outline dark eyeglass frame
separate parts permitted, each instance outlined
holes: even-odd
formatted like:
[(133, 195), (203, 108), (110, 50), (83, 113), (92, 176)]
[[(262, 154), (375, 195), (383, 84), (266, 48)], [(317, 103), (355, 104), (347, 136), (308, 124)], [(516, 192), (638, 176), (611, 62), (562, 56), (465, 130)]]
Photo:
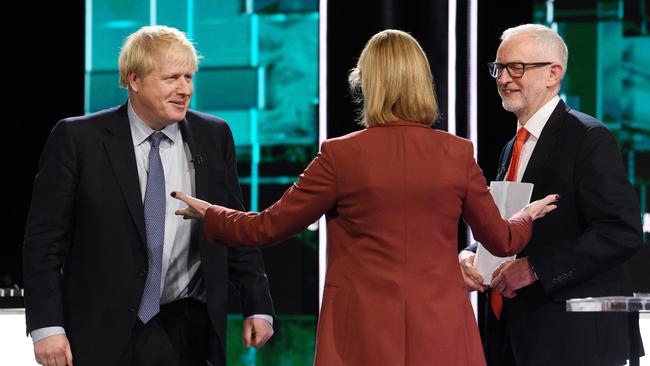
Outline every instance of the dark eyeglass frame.
[[(526, 69), (545, 66), (554, 64), (551, 62), (534, 62), (530, 63), (518, 62), (512, 62), (504, 64), (502, 63), (490, 62), (486, 65), (488, 66), (488, 71), (493, 78), (498, 78), (502, 71), (506, 69), (511, 78), (518, 78), (522, 77), (525, 73)], [(521, 70), (519, 75), (519, 70), (513, 69), (514, 66), (520, 66)]]

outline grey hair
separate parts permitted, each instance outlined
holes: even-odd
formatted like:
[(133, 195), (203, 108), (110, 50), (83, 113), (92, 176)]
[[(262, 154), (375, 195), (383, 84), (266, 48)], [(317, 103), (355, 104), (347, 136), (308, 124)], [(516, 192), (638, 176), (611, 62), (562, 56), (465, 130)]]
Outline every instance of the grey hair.
[(557, 57), (559, 62), (563, 68), (564, 73), (566, 71), (568, 62), (568, 50), (566, 44), (560, 35), (554, 30), (546, 26), (537, 24), (525, 24), (507, 29), (502, 33), (501, 38), (502, 42), (506, 41), (515, 36), (521, 35), (525, 35), (530, 37), (545, 50), (550, 52)]

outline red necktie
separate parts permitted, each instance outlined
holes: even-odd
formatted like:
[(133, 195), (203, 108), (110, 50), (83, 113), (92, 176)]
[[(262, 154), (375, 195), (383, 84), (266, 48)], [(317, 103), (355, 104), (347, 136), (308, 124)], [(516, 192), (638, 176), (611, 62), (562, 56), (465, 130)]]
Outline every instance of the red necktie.
[[(529, 135), (528, 131), (522, 127), (518, 132), (515, 141), (508, 171), (506, 178), (506, 181), (516, 181), (519, 162), (521, 151), (525, 142)], [(500, 319), (503, 306), (503, 299), (501, 295), (492, 288), (490, 296), (490, 306), (497, 319)]]
[(511, 159), (508, 172), (505, 181), (516, 181), (519, 162), (520, 157), (523, 146), (529, 135), (528, 131), (523, 127), (519, 129), (516, 137), (514, 145)]

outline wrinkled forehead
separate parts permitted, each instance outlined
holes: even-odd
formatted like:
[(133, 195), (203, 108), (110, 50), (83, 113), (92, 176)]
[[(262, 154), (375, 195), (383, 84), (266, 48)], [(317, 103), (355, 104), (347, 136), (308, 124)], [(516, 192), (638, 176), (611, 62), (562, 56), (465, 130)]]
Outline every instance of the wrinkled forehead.
[(515, 62), (543, 62), (547, 61), (548, 55), (547, 56), (548, 50), (539, 41), (532, 37), (524, 34), (525, 35), (516, 35), (502, 42), (497, 51), (496, 58), (496, 62), (502, 63)]

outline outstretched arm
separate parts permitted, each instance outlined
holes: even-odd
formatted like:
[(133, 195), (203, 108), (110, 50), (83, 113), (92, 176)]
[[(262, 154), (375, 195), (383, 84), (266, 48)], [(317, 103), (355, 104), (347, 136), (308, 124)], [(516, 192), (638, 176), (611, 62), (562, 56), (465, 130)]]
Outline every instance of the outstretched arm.
[(197, 218), (204, 218), (206, 235), (211, 240), (223, 240), (233, 245), (246, 246), (262, 246), (272, 244), (286, 239), (299, 232), (315, 221), (334, 206), (336, 201), (336, 180), (333, 164), (333, 155), (328, 146), (328, 142), (324, 142), (320, 153), (300, 176), (299, 180), (290, 187), (276, 203), (260, 213), (244, 212), (214, 205), (185, 195), (179, 192), (175, 192), (174, 197), (183, 201), (189, 206), (176, 214)]

